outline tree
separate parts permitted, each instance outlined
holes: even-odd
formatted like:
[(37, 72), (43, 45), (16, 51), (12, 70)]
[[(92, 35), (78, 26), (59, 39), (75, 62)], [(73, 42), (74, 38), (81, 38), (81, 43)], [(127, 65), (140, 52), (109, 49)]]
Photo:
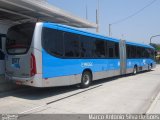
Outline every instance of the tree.
[(152, 46), (157, 50), (155, 51), (160, 51), (160, 44), (151, 43), (151, 47)]

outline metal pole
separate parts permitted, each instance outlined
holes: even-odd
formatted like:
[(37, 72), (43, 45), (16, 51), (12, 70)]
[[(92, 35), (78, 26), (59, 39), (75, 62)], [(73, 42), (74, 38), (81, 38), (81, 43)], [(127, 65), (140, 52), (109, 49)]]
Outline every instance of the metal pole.
[(96, 32), (99, 33), (99, 0), (98, 1), (98, 3), (96, 11), (96, 21), (97, 27)]
[(87, 0), (86, 1), (86, 20), (88, 20), (88, 4)]
[(109, 35), (111, 38), (111, 24), (109, 24)]

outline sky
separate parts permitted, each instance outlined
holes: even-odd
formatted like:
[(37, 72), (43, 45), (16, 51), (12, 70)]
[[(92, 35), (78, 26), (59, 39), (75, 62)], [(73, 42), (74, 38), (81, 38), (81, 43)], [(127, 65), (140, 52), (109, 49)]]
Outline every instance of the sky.
[[(145, 9), (141, 12), (135, 16), (123, 22), (118, 23), (120, 24), (115, 24), (111, 26), (111, 29), (112, 37), (126, 40), (136, 42), (148, 44), (151, 37), (152, 36), (156, 35), (160, 35), (160, 0), (156, 0), (156, 2), (150, 6)], [(133, 14), (154, 0), (99, 0), (99, 8), (100, 6), (99, 13), (99, 25), (100, 29), (99, 34), (106, 35), (104, 36), (109, 36), (109, 24), (111, 24)], [(87, 4), (88, 12), (88, 21), (95, 22), (96, 20), (96, 9), (98, 5), (98, 0), (48, 0), (49, 3), (53, 4), (53, 5), (62, 9), (76, 16), (86, 19), (86, 6)], [(152, 39), (153, 43), (160, 43), (160, 37), (155, 37), (157, 38)], [(88, 31), (95, 32), (95, 31), (96, 30), (84, 29)]]

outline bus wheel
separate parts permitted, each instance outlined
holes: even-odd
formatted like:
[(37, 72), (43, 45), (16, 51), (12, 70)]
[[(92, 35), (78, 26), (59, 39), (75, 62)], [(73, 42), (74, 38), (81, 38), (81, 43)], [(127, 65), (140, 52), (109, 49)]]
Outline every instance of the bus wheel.
[(133, 70), (133, 75), (136, 75), (137, 73), (137, 66), (135, 66)]
[(81, 88), (86, 88), (90, 86), (92, 79), (91, 73), (87, 71), (82, 74), (81, 83)]

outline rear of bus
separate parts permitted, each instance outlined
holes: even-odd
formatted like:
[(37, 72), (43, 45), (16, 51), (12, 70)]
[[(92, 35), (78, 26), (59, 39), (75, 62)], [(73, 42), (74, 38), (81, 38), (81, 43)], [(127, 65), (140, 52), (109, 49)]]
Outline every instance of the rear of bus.
[(7, 53), (6, 58), (6, 65), (5, 70), (6, 68), (6, 79), (12, 80), (16, 82), (16, 84), (22, 85), (26, 85), (38, 87), (43, 87), (42, 80), (42, 60), (41, 43), (41, 39), (42, 23), (23, 23), (25, 24), (16, 25), (12, 27), (8, 30), (7, 37), (6, 49)]

